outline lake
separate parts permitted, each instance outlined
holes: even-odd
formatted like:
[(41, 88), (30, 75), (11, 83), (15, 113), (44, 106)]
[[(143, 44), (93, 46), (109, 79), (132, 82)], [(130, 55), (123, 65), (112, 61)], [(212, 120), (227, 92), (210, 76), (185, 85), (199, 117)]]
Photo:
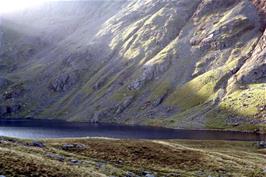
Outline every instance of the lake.
[(20, 138), (38, 139), (39, 138), (63, 138), (96, 137), (121, 138), (122, 139), (180, 139), (203, 140), (222, 140), (255, 141), (259, 141), (266, 140), (266, 134), (261, 134), (244, 132), (228, 131), (204, 130), (195, 130), (173, 129), (145, 126), (137, 126), (109, 124), (98, 124), (86, 123), (70, 122), (55, 120), (14, 119), (13, 119), (0, 119), (0, 136), (4, 136)]

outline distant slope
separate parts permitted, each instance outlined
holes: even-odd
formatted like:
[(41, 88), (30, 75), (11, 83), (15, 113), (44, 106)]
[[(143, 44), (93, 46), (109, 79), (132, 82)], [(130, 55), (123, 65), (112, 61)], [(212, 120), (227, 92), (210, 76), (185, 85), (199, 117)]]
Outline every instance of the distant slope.
[(24, 117), (57, 118), (75, 121), (91, 121), (145, 124), (184, 128), (221, 128), (250, 130), (265, 129), (266, 119), (266, 91), (265, 79), (266, 75), (265, 56), (265, 6), (262, 1), (236, 0), (195, 0), (191, 1), (183, 0), (174, 1), (140, 0), (124, 1), (52, 2), (34, 11), (2, 17), (1, 27), (0, 74), (0, 88), (2, 92), (0, 106), (0, 114), (5, 117)]

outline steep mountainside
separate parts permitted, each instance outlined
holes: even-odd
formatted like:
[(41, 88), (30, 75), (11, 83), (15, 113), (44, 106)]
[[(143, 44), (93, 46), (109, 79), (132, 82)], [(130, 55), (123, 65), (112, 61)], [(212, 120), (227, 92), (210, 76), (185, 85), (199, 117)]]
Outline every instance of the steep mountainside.
[(259, 129), (265, 131), (266, 123), (266, 34), (265, 28), (266, 8), (264, 0), (175, 0), (149, 0), (113, 1), (106, 0), (102, 1), (49, 2), (35, 10), (21, 12), (1, 17), (0, 26), (0, 113), (1, 117), (27, 117), (64, 119), (74, 121), (91, 121), (146, 124), (180, 128), (221, 128), (251, 130)]

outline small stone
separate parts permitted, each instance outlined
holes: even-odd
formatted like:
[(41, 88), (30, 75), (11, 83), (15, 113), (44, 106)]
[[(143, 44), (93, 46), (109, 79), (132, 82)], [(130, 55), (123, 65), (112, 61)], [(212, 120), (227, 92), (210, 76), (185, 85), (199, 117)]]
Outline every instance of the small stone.
[(102, 169), (106, 167), (106, 164), (104, 163), (96, 163), (96, 168), (98, 169)]
[(266, 148), (266, 141), (258, 141), (257, 144), (258, 148)]
[(169, 175), (168, 173), (166, 177), (180, 177), (181, 176), (180, 173), (170, 173)]
[(249, 105), (244, 103), (243, 106), (245, 107), (249, 107), (247, 106)]
[(65, 157), (57, 154), (49, 153), (47, 153), (46, 156), (52, 159), (57, 160), (63, 162), (65, 158), (63, 158)]
[(70, 163), (75, 164), (77, 165), (81, 163), (81, 161), (75, 159), (71, 159), (70, 162)]
[(122, 160), (118, 160), (117, 163), (118, 164), (123, 164), (123, 161)]
[(266, 167), (262, 169), (264, 171), (262, 172), (266, 174)]
[(126, 173), (125, 177), (136, 177), (136, 175), (132, 172), (126, 172)]
[(40, 148), (44, 148), (46, 146), (41, 142), (34, 142), (36, 141), (32, 142), (32, 146)]
[(154, 177), (156, 176), (152, 174), (149, 174), (145, 175), (145, 177)]
[(151, 172), (147, 171), (143, 171), (142, 174), (143, 175), (151, 174)]
[(81, 144), (64, 144), (62, 147), (62, 149), (67, 151), (76, 150), (83, 150), (85, 147), (85, 145)]

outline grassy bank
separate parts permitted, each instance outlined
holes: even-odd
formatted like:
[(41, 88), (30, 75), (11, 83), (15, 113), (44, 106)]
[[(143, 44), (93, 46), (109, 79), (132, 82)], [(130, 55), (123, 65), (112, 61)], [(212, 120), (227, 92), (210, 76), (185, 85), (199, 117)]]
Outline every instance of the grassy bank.
[(138, 176), (152, 175), (157, 176), (203, 176), (228, 176), (265, 177), (266, 159), (266, 149), (257, 149), (256, 143), (250, 142), (201, 141), (189, 141), (173, 140), (169, 141), (133, 140), (99, 139), (64, 139), (42, 140), (37, 142), (30, 140), (21, 140), (9, 138), (1, 138), (0, 145), (0, 175), (11, 176), (72, 176)]

